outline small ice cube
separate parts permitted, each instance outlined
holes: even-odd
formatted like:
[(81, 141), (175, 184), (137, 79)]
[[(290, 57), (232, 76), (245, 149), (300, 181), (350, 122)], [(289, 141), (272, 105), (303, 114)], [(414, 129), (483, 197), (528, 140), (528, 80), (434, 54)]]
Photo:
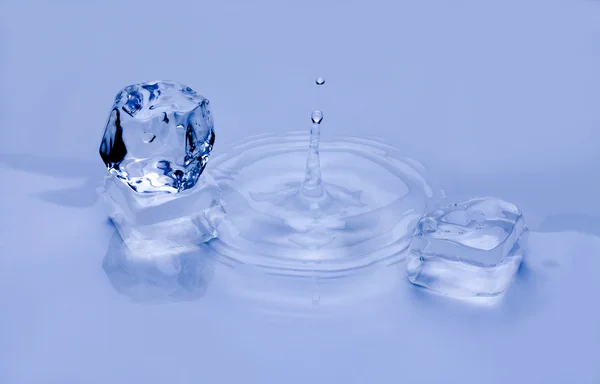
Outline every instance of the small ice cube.
[(423, 217), (420, 221), (413, 237), (407, 262), (408, 277), (411, 282), (442, 294), (454, 297), (495, 296), (505, 291), (516, 273), (524, 255), (528, 231), (522, 214), (515, 205), (495, 198), (476, 198), (462, 203), (444, 207)]

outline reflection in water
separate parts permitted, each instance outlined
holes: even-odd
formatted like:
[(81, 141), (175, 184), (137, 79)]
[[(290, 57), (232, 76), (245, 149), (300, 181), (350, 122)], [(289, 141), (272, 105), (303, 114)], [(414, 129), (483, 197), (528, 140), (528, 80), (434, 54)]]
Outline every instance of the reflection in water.
[(363, 270), (359, 273), (333, 278), (326, 278), (269, 274), (262, 268), (246, 264), (238, 264), (223, 268), (223, 264), (217, 263), (218, 279), (215, 280), (213, 289), (223, 291), (229, 302), (239, 306), (243, 306), (250, 311), (270, 318), (282, 320), (327, 318), (356, 312), (366, 313), (375, 306), (378, 311), (381, 301), (393, 294), (406, 280), (404, 271), (396, 265), (392, 266), (375, 266)]
[(374, 267), (354, 275), (329, 279), (313, 277), (294, 277), (269, 274), (258, 267), (232, 260), (213, 251), (210, 242), (180, 251), (146, 252), (132, 252), (123, 242), (116, 231), (110, 241), (102, 266), (105, 273), (114, 289), (136, 302), (153, 303), (178, 302), (202, 299), (210, 283), (213, 291), (227, 300), (222, 305), (244, 308), (250, 312), (278, 318), (316, 318), (327, 317), (338, 311), (356, 307), (364, 308), (370, 302), (378, 300), (395, 290), (405, 279), (398, 265), (387, 267)]
[(183, 301), (200, 299), (205, 293), (208, 285), (211, 281), (214, 273), (214, 263), (205, 244), (198, 245), (192, 249), (187, 248), (182, 251), (166, 251), (159, 253), (133, 252), (126, 247), (119, 235), (114, 233), (103, 261), (103, 268), (113, 287), (120, 293), (136, 301), (149, 302)]

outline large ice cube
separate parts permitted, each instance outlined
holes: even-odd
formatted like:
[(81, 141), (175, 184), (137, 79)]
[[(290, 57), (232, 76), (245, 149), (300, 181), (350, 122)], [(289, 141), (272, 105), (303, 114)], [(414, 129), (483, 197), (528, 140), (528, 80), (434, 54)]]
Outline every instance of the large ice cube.
[(188, 247), (207, 241), (215, 237), (216, 222), (223, 214), (220, 202), (220, 191), (215, 181), (203, 171), (214, 143), (213, 121), (207, 100), (188, 87), (177, 83), (163, 81), (126, 86), (116, 97), (100, 147), (100, 154), (108, 169), (103, 192), (108, 214), (115, 224), (126, 245), (135, 251), (145, 250), (150, 251)]
[(224, 212), (221, 205), (221, 192), (213, 178), (205, 172), (199, 178), (195, 187), (175, 194), (153, 193), (138, 193), (134, 192), (119, 180), (109, 173), (105, 178), (103, 195), (107, 213), (113, 222), (126, 245), (132, 250), (154, 252), (159, 250), (192, 248), (217, 236), (216, 229), (219, 223), (224, 217)]
[(107, 123), (100, 147), (100, 154), (110, 173), (114, 175), (133, 190), (140, 193), (156, 192), (175, 193), (192, 188), (196, 183), (206, 164), (215, 140), (213, 121), (208, 100), (185, 85), (166, 81), (158, 81), (127, 86), (117, 94)]
[(479, 198), (441, 208), (423, 217), (420, 221), (414, 235), (407, 260), (408, 277), (412, 283), (423, 286), (442, 294), (457, 297), (484, 296), (494, 296), (503, 292), (512, 280), (519, 267), (524, 255), (528, 232), (523, 216), (517, 207), (510, 203), (494, 198)]

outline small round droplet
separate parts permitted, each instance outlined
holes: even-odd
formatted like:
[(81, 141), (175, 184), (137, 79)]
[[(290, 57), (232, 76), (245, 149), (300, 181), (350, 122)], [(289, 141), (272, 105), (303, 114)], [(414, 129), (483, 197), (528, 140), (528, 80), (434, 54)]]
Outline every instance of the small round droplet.
[(319, 110), (314, 110), (311, 115), (312, 122), (318, 124), (322, 121), (323, 117), (323, 113)]
[(323, 85), (325, 83), (325, 79), (322, 77), (317, 77), (316, 81), (315, 81), (317, 85)]

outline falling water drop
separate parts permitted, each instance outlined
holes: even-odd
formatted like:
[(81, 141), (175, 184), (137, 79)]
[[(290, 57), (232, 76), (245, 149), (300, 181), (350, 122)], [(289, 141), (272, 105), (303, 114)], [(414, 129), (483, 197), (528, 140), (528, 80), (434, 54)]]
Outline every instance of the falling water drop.
[(319, 110), (314, 110), (311, 115), (312, 122), (318, 124), (320, 124), (323, 118), (323, 113)]
[(316, 81), (315, 81), (317, 85), (323, 85), (325, 83), (325, 79), (322, 77), (317, 77)]

